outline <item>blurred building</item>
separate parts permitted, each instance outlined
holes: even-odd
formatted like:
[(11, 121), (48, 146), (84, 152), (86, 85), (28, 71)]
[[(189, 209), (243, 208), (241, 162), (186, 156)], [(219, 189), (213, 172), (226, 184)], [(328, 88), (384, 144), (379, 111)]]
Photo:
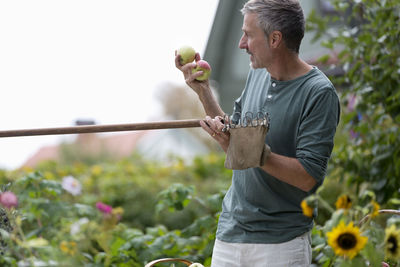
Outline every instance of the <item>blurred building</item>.
[[(86, 133), (88, 134), (78, 134), (72, 142), (42, 147), (22, 164), (22, 167), (35, 167), (42, 162), (47, 161), (62, 161), (65, 153), (65, 144), (74, 149), (73, 153), (77, 154), (82, 153), (88, 157), (101, 158), (101, 155), (105, 155), (109, 158), (116, 160), (130, 156), (134, 153), (138, 153), (147, 159), (167, 162), (172, 155), (190, 160), (197, 155), (209, 153), (209, 148), (196, 137), (188, 129), (169, 129), (167, 130), (136, 131), (124, 133), (104, 134)], [(76, 122), (76, 125), (88, 125)], [(79, 156), (75, 157), (79, 160)]]
[[(106, 153), (116, 159), (117, 159), (131, 155), (141, 137), (145, 135), (146, 131), (138, 131), (129, 133), (110, 135), (102, 135), (93, 133), (79, 134), (76, 137), (71, 143), (63, 143), (55, 145), (45, 146), (41, 148), (24, 162), (21, 166), (26, 167), (34, 167), (44, 161), (58, 161), (62, 160), (63, 154), (63, 148), (66, 145), (73, 145), (73, 147), (77, 147), (81, 151), (88, 155), (95, 155), (101, 153)], [(78, 120), (75, 124), (76, 126), (83, 125), (91, 125), (95, 124), (94, 121), (84, 121)]]
[(161, 161), (168, 161), (171, 156), (177, 156), (183, 159), (192, 160), (195, 156), (209, 153), (210, 149), (188, 130), (184, 129), (168, 129), (166, 130), (160, 130), (148, 132), (138, 143), (136, 151), (146, 158)]

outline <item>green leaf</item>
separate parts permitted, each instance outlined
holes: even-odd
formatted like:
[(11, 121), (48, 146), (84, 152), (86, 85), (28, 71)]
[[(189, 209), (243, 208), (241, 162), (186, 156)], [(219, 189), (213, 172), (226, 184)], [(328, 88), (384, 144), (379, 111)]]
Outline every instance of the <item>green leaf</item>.
[(114, 255), (118, 255), (118, 251), (123, 244), (125, 244), (126, 241), (123, 239), (119, 237), (117, 237), (112, 243), (110, 249), (111, 255), (116, 256)]
[(0, 229), (0, 240), (5, 240), (3, 241), (8, 242), (10, 239), (10, 233), (7, 231), (1, 228)]
[(381, 262), (384, 260), (383, 249), (377, 249), (377, 248), (374, 243), (370, 242), (367, 242), (366, 246), (364, 248), (361, 252), (364, 257), (369, 260), (370, 266), (381, 266)]
[(22, 243), (23, 248), (24, 247), (33, 248), (38, 248), (47, 246), (50, 243), (45, 239), (40, 237), (38, 238), (34, 238), (26, 241)]
[(327, 63), (330, 58), (330, 56), (331, 55), (328, 54), (324, 55), (319, 58), (318, 59), (317, 61), (321, 63)]

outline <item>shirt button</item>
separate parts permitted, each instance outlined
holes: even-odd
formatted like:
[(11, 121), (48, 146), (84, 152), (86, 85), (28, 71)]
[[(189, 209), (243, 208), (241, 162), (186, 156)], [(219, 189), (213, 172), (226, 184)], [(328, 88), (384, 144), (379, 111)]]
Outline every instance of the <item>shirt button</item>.
[(276, 87), (276, 83), (274, 81), (272, 84), (272, 87)]

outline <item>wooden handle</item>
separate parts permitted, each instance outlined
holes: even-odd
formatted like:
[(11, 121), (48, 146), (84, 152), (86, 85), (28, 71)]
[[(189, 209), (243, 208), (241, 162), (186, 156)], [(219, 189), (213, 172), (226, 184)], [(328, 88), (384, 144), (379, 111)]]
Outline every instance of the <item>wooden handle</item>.
[(186, 264), (188, 266), (189, 266), (193, 263), (189, 261), (184, 259), (174, 258), (163, 258), (165, 259), (161, 259), (155, 260), (145, 265), (145, 267), (153, 267), (155, 264), (163, 262), (182, 262)]
[[(400, 212), (399, 210), (387, 209), (381, 209), (383, 210), (378, 210), (378, 213), (381, 214), (392, 214), (400, 216)], [(361, 226), (362, 224), (366, 222), (371, 215), (372, 214), (369, 214), (367, 215), (363, 218), (360, 220), (358, 224)]]
[(12, 130), (0, 131), (0, 137), (15, 137), (26, 136), (49, 135), (74, 134), (104, 132), (130, 131), (141, 130), (167, 129), (176, 128), (185, 128), (200, 127), (200, 120), (193, 119), (191, 120), (177, 120), (173, 121), (151, 122), (124, 124), (100, 125), (95, 125), (75, 126), (69, 127), (51, 128), (29, 129)]

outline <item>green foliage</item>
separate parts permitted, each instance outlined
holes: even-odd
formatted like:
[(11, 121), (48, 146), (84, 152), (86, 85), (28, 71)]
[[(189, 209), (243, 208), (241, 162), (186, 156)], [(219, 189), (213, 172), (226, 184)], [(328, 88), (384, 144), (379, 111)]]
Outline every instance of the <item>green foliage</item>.
[[(224, 156), (213, 154), (195, 159), (191, 164), (187, 164), (181, 159), (174, 159), (172, 165), (165, 166), (157, 162), (146, 161), (136, 155), (116, 162), (104, 154), (77, 156), (75, 148), (65, 147), (65, 164), (48, 161), (34, 170), (0, 171), (1, 191), (13, 191), (18, 196), (19, 204), (17, 209), (0, 210), (0, 266), (56, 265), (60, 263), (72, 266), (141, 266), (154, 259), (164, 257), (181, 257), (209, 265), (221, 203), (231, 179), (231, 172), (223, 167)], [(374, 210), (372, 203), (378, 202), (383, 208), (398, 210), (400, 203), (400, 134), (399, 130), (400, 118), (400, 48), (398, 41), (400, 34), (399, 22), (400, 2), (393, 0), (376, 1), (372, 0), (343, 1), (333, 0), (337, 14), (320, 18), (314, 11), (309, 18), (307, 28), (315, 31), (315, 40), (323, 39), (322, 45), (332, 50), (332, 54), (320, 57), (320, 62), (341, 68), (345, 74), (331, 78), (339, 89), (344, 107), (329, 168), (329, 174), (323, 186), (318, 191), (318, 198), (321, 202), (313, 233), (313, 262), (322, 266), (359, 266), (365, 264), (366, 259), (376, 267), (384, 259), (383, 246), (384, 229), (391, 224), (400, 225), (398, 216), (387, 217), (377, 216), (363, 224), (362, 234), (368, 236), (369, 241), (352, 261), (338, 256), (327, 243), (326, 234), (339, 224), (342, 219), (357, 223)], [(352, 211), (337, 210), (331, 209), (340, 193), (349, 194), (354, 201)], [(82, 194), (72, 195), (61, 185), (64, 176), (73, 176), (82, 186)], [(100, 212), (95, 206), (99, 201), (113, 207), (111, 213)]]
[[(336, 145), (333, 156), (332, 166), (336, 171), (336, 175), (340, 175), (343, 181), (357, 185), (357, 189), (367, 185), (376, 192), (378, 202), (383, 203), (392, 197), (399, 196), (400, 180), (400, 118), (400, 50), (399, 42), (400, 34), (400, 0), (394, 0), (376, 1), (376, 0), (349, 1), (331, 0), (337, 12), (333, 16), (320, 17), (313, 11), (308, 20), (307, 29), (315, 31), (315, 40), (323, 39), (322, 45), (332, 50), (330, 57), (334, 63), (331, 67), (340, 67), (345, 74), (332, 78), (336, 86), (342, 89), (343, 101), (347, 108), (343, 110), (342, 123), (347, 140)], [(321, 59), (326, 62), (329, 56), (325, 56)]]
[[(319, 62), (327, 68), (341, 69), (343, 73), (337, 76), (330, 77), (340, 93), (343, 106), (341, 120), (335, 140), (335, 145), (329, 167), (329, 174), (324, 184), (313, 198), (320, 199), (319, 215), (316, 219), (317, 223), (313, 230), (313, 261), (320, 266), (380, 266), (382, 261), (388, 259), (384, 249), (385, 244), (384, 240), (385, 230), (389, 225), (394, 224), (399, 228), (398, 216), (377, 216), (373, 208), (377, 205), (395, 212), (399, 209), (400, 183), (400, 101), (400, 47), (398, 42), (400, 35), (400, 0), (377, 0), (330, 0), (336, 11), (332, 14), (322, 17), (314, 10), (308, 18), (307, 29), (315, 32), (314, 41), (321, 41), (321, 45), (331, 50), (331, 54), (321, 56)], [(363, 249), (352, 259), (336, 255), (339, 252), (327, 244), (326, 234), (339, 224), (343, 220), (351, 222), (360, 227), (361, 235), (368, 236), (368, 241)], [(326, 208), (332, 206), (341, 194), (347, 194), (352, 201), (351, 210)], [(398, 259), (393, 261), (391, 266), (398, 266)], [(370, 218), (362, 225), (363, 218)]]
[[(205, 157), (198, 158), (190, 164), (186, 164), (180, 159), (176, 159), (172, 165), (163, 165), (158, 162), (145, 161), (137, 155), (117, 162), (106, 162), (89, 165), (84, 164), (66, 165), (50, 162), (45, 163), (35, 170), (2, 171), (1, 182), (3, 186), (2, 191), (12, 191), (17, 195), (19, 203), (16, 209), (2, 209), (0, 214), (8, 223), (2, 220), (0, 224), (1, 249), (0, 262), (1, 266), (64, 264), (70, 266), (143, 266), (149, 261), (163, 257), (183, 257), (195, 262), (210, 263), (218, 217), (224, 193), (230, 182), (231, 173), (223, 169), (224, 156), (211, 154)], [(81, 194), (73, 194), (63, 183), (64, 176), (73, 176), (82, 187)], [(96, 206), (99, 201), (113, 207), (111, 212), (100, 211)]]
[(108, 151), (100, 144), (96, 145), (101, 147), (95, 151), (90, 146), (90, 142), (87, 144), (80, 142), (76, 142), (74, 143), (62, 143), (60, 146), (60, 161), (66, 164), (77, 162), (79, 162), (91, 165), (99, 162), (110, 161), (113, 159), (113, 155)]
[[(385, 248), (391, 245), (386, 238), (386, 232), (389, 227), (393, 225), (400, 229), (400, 211), (393, 209), (386, 209), (380, 210), (380, 206), (376, 202), (376, 195), (371, 191), (366, 191), (356, 196), (351, 196), (352, 201), (346, 206), (335, 203), (336, 209), (334, 208), (321, 197), (320, 192), (305, 199), (306, 203), (312, 203), (319, 202), (320, 205), (319, 210), (325, 210), (330, 214), (329, 219), (322, 224), (318, 224), (313, 228), (312, 233), (313, 262), (319, 266), (347, 266), (351, 267), (366, 266), (381, 266), (381, 262), (388, 260), (389, 256), (386, 252)], [(338, 247), (345, 251), (346, 246), (341, 247), (339, 241), (349, 235), (355, 236), (358, 243), (362, 237), (367, 238), (365, 245), (355, 246), (349, 249), (355, 252), (355, 256), (351, 259), (348, 255), (341, 255)], [(342, 221), (346, 226), (351, 222), (358, 233), (337, 228)], [(336, 245), (332, 247), (329, 243), (328, 236), (334, 232), (336, 237)], [(393, 267), (400, 263), (400, 258), (393, 260)], [(400, 230), (399, 231), (398, 240), (400, 243)], [(396, 246), (394, 250), (400, 252)]]
[(157, 209), (158, 212), (167, 208), (171, 211), (180, 210), (181, 210), (189, 204), (192, 195), (194, 191), (194, 187), (185, 187), (184, 185), (180, 184), (172, 184), (169, 188), (161, 192), (160, 193), (160, 201), (158, 202)]

